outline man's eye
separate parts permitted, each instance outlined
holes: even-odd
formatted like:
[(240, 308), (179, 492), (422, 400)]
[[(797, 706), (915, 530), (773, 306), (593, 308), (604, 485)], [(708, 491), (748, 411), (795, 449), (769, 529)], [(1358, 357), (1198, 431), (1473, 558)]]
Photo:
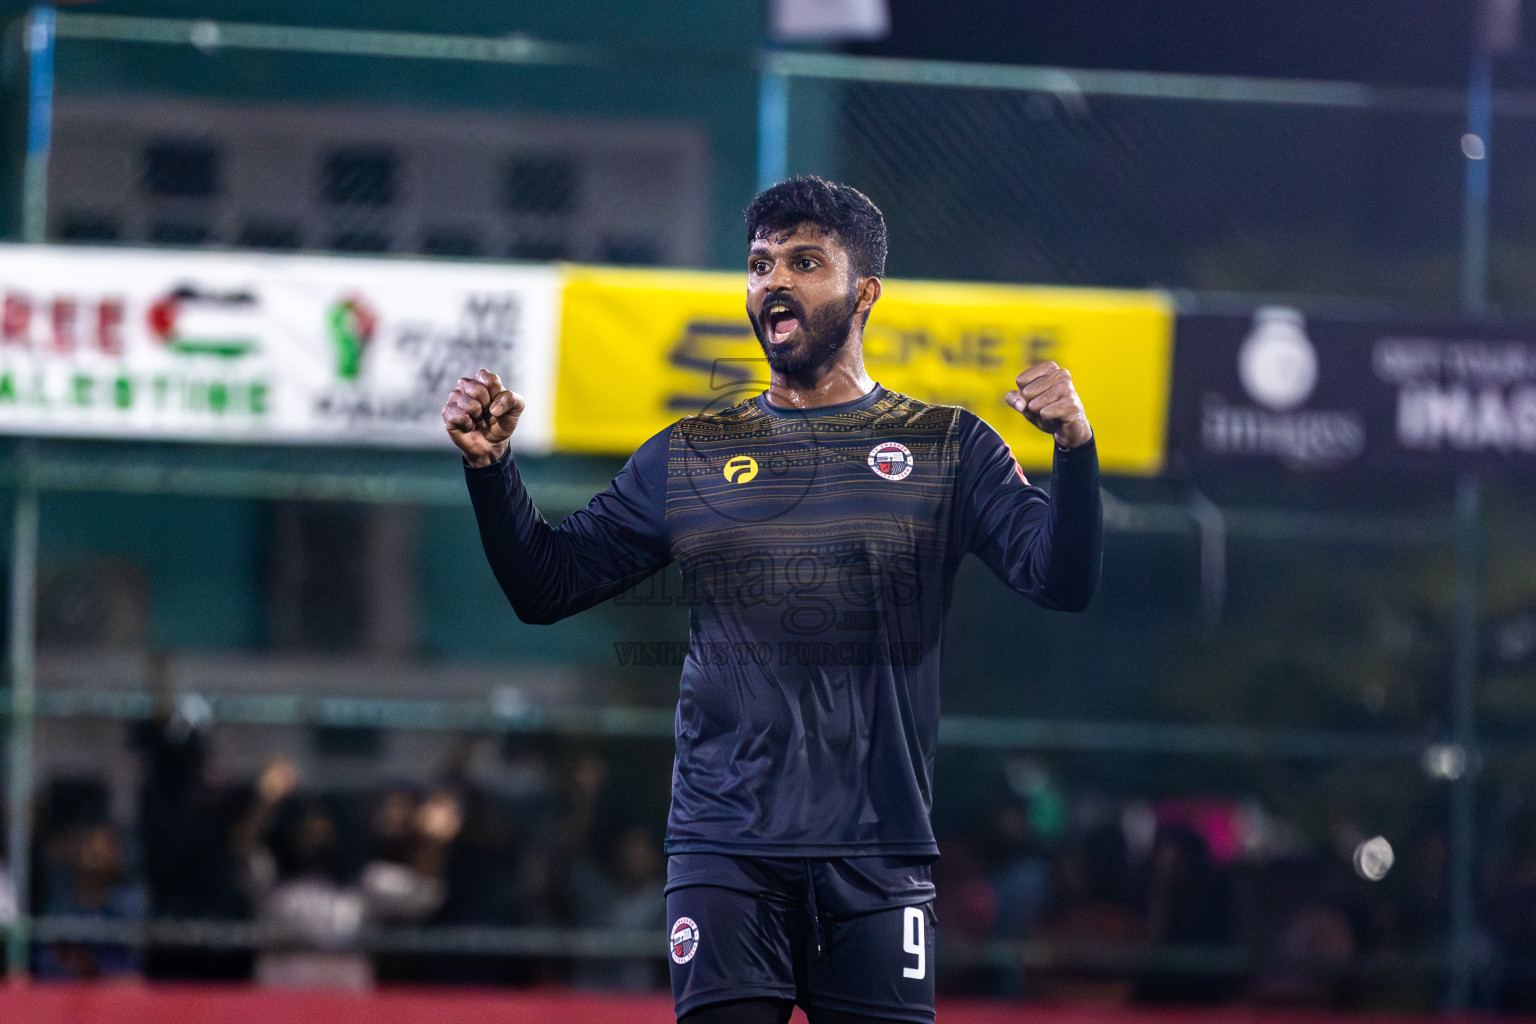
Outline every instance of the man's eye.
[(815, 260), (808, 257), (802, 257), (798, 264), (801, 270), (811, 270), (817, 265)]
[(766, 261), (755, 261), (750, 266), (751, 271), (756, 274), (762, 274), (767, 272), (767, 265)]

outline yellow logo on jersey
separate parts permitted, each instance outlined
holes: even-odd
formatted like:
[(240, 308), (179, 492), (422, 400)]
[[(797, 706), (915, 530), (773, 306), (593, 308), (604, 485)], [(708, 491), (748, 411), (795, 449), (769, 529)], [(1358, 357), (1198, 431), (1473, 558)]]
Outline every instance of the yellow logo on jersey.
[(725, 464), (724, 475), (727, 480), (735, 484), (740, 484), (748, 482), (758, 474), (758, 464), (751, 456), (739, 456), (731, 459)]

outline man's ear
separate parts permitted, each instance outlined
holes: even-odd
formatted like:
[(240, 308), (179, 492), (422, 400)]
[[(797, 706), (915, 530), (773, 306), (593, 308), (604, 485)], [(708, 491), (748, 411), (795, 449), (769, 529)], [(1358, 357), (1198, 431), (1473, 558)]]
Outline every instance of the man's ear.
[(855, 313), (868, 313), (879, 298), (882, 292), (881, 278), (872, 276), (860, 280), (858, 287), (858, 298)]

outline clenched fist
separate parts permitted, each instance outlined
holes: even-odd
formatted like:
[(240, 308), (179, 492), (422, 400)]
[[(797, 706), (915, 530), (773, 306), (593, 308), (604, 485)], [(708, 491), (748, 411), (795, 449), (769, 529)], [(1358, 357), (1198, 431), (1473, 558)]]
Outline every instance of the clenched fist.
[(1052, 361), (1044, 361), (1025, 370), (1016, 377), (1017, 388), (1005, 394), (1004, 400), (1037, 428), (1052, 435), (1060, 448), (1074, 448), (1088, 442), (1093, 436), (1084, 408), (1072, 382), (1070, 372)]
[(473, 378), (461, 377), (445, 404), (442, 415), (450, 437), (470, 466), (478, 468), (486, 466), (500, 458), (506, 451), (518, 420), (525, 407), (525, 401), (520, 395), (505, 388), (497, 374), (482, 368)]

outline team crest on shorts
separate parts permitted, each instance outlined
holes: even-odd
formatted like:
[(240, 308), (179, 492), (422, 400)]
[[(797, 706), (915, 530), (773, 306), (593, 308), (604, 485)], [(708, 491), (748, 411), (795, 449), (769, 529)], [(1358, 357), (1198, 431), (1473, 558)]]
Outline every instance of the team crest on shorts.
[(687, 917), (680, 917), (673, 925), (670, 934), (670, 953), (674, 962), (681, 964), (689, 962), (696, 955), (699, 939), (699, 930), (695, 922)]
[(914, 466), (913, 456), (908, 448), (898, 442), (883, 442), (870, 450), (867, 460), (868, 465), (877, 475), (886, 480), (897, 481), (904, 479), (911, 473)]

